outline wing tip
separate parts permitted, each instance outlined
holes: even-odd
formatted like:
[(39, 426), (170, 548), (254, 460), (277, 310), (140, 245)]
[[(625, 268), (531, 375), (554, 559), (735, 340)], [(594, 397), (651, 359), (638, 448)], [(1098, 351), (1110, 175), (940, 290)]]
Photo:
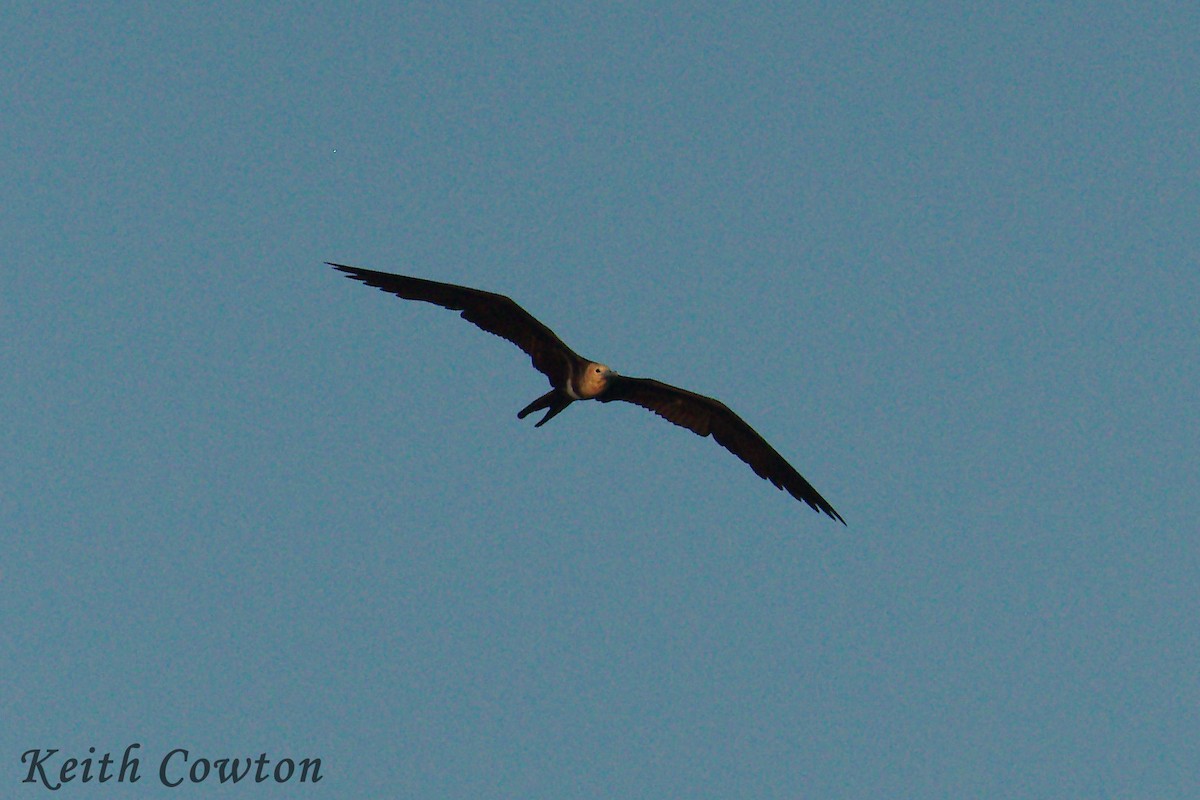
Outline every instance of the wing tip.
[(835, 521), (841, 522), (844, 526), (848, 527), (848, 524), (842, 516), (826, 501), (818, 495), (815, 500), (804, 498), (804, 500), (813, 510), (819, 514), (823, 513), (830, 518)]
[(796, 499), (806, 504), (815, 512), (819, 514), (823, 513), (834, 521), (841, 522), (844, 526), (849, 527), (845, 520), (827, 500), (809, 486), (810, 492), (797, 493), (791, 486), (779, 485), (779, 489), (784, 489)]

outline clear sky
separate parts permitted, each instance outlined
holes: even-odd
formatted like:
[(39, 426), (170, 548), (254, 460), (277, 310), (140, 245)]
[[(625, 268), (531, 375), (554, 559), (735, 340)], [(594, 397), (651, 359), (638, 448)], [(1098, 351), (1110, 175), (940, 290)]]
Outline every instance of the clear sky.
[[(416, 798), (1194, 798), (1200, 796), (1200, 365), (1200, 7), (1193, 3), (400, 4), (172, 4), (10, 3), (0, 30), (0, 291), (0, 674), (0, 795), (34, 797), (20, 754), (57, 747), (49, 766), (141, 744), (141, 791), (76, 779), (60, 796)], [(845, 528), (774, 489), (722, 449), (633, 406), (578, 403), (541, 430), (514, 414), (548, 387), (519, 350), (438, 308), (402, 301), (340, 277), (324, 260), (478, 286), (512, 296), (585, 356), (723, 399), (771, 441), (848, 520)], [(320, 784), (160, 786), (157, 764), (176, 747), (196, 758), (322, 759)]]

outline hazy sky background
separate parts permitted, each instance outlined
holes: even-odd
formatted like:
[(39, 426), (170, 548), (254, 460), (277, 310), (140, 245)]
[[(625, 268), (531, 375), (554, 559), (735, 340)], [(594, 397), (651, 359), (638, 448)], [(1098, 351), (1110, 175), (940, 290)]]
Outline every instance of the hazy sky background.
[[(1200, 8), (1195, 3), (481, 4), (9, 4), (1, 30), (0, 483), (0, 794), (34, 796), (19, 754), (52, 746), (77, 759), (141, 743), (143, 780), (134, 787), (70, 783), (62, 797), (595, 798), (1194, 798), (1200, 795), (1200, 414)], [(325, 260), (467, 284), (511, 295), (585, 356), (722, 398), (774, 444), (848, 520), (844, 528), (776, 490), (720, 448), (630, 405), (578, 404), (538, 431), (514, 414), (548, 387), (518, 350), (440, 309), (402, 301), (340, 277)], [(321, 784), (163, 788), (157, 760), (178, 746), (198, 757), (322, 758)]]

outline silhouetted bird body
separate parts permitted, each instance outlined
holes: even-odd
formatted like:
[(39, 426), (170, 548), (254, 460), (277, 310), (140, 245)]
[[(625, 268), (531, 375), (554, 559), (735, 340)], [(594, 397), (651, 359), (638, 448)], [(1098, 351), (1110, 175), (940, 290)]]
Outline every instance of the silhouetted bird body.
[(484, 330), (508, 340), (528, 354), (535, 368), (547, 376), (552, 389), (517, 413), (520, 419), (536, 411), (547, 410), (534, 427), (540, 427), (575, 401), (593, 399), (605, 403), (618, 400), (638, 405), (703, 437), (710, 435), (721, 445), (750, 466), (755, 473), (814, 509), (846, 524), (843, 518), (800, 474), (749, 425), (720, 401), (651, 379), (623, 377), (605, 365), (583, 358), (570, 349), (546, 326), (506, 296), (487, 291), (327, 262), (352, 278), (406, 299), (432, 303), (461, 313), (462, 317)]

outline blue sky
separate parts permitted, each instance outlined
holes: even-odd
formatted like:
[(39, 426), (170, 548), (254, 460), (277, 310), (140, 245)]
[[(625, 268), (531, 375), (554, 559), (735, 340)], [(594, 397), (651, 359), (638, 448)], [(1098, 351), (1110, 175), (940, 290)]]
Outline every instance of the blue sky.
[[(0, 31), (3, 73), (0, 390), (1, 669), (0, 783), (32, 796), (19, 755), (35, 747), (81, 758), (141, 743), (139, 796), (525, 798), (1196, 797), (1200, 792), (1200, 581), (1197, 389), (1200, 382), (1200, 12), (1187, 3), (662, 5), (296, 4), (274, 6), (19, 3)], [(339, 277), (326, 259), (508, 293), (586, 357), (722, 398), (773, 443), (849, 521), (846, 529), (777, 491), (723, 450), (630, 405), (577, 404), (541, 430), (514, 414), (547, 387), (522, 353), (440, 309), (401, 301)], [(199, 757), (322, 758), (320, 784), (160, 786), (156, 764), (175, 747)], [(73, 797), (113, 796), (120, 787), (73, 782)]]

